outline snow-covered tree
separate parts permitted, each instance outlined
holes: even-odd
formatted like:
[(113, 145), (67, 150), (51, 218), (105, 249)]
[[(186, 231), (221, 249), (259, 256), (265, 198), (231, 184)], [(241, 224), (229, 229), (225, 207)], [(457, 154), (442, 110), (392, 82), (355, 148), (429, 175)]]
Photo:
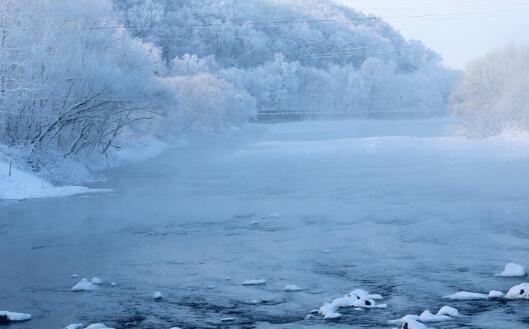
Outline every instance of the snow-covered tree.
[(529, 130), (529, 69), (527, 65), (529, 61), (529, 46), (523, 47), (510, 47), (493, 52), (469, 65), (465, 70), (463, 80), (453, 95), (452, 104), (454, 112), (459, 116), (461, 123), (460, 127), (464, 133), (475, 136), (488, 136), (497, 134), (507, 130)]

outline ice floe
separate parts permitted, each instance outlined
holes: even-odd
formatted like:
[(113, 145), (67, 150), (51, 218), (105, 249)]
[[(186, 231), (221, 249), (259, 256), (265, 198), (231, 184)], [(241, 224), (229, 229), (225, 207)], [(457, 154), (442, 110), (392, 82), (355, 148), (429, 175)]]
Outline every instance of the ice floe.
[(357, 289), (352, 291), (346, 295), (335, 299), (330, 303), (326, 303), (318, 310), (319, 314), (323, 315), (325, 319), (333, 319), (341, 317), (341, 314), (337, 311), (341, 308), (350, 307), (354, 307), (355, 309), (374, 308), (385, 308), (388, 306), (385, 304), (376, 304), (375, 300), (379, 300), (384, 298), (379, 294), (369, 294), (366, 290)]
[(153, 294), (153, 298), (155, 301), (159, 301), (163, 298), (163, 294), (159, 291), (158, 291)]
[(248, 280), (243, 282), (242, 285), (262, 285), (266, 284), (267, 281), (264, 279), (251, 279), (253, 280)]
[(79, 323), (75, 323), (71, 324), (65, 327), (64, 329), (81, 329), (83, 328), (83, 324)]
[(420, 315), (406, 315), (399, 319), (393, 320), (388, 321), (388, 323), (398, 324), (402, 324), (407, 322), (411, 320), (413, 321), (426, 322), (442, 322), (447, 321), (454, 320), (454, 317), (460, 316), (458, 310), (452, 307), (444, 306), (435, 314), (428, 310), (423, 311)]
[(487, 299), (490, 297), (486, 294), (478, 293), (465, 291), (461, 291), (454, 294), (447, 296), (443, 297), (451, 300), (480, 300)]
[(504, 297), (506, 295), (503, 292), (495, 290), (491, 290), (488, 295), (489, 298), (492, 299), (499, 299)]
[(296, 285), (291, 284), (284, 286), (284, 291), (291, 292), (296, 292), (301, 290), (301, 288)]
[(4, 322), (15, 322), (26, 321), (31, 320), (32, 317), (31, 314), (19, 313), (7, 311), (0, 311), (0, 323)]
[(510, 300), (519, 299), (529, 299), (529, 283), (523, 283), (509, 289), (505, 297), (507, 299), (512, 299)]
[(281, 214), (277, 212), (274, 212), (270, 213), (261, 217), (261, 219), (279, 219), (281, 218)]
[(97, 277), (93, 277), (90, 281), (92, 284), (97, 285), (101, 285), (103, 282), (103, 280)]
[(92, 324), (86, 327), (85, 329), (114, 329), (116, 328), (107, 327), (105, 324), (101, 323), (94, 323), (96, 324)]
[(97, 285), (89, 281), (85, 278), (84, 278), (71, 288), (71, 290), (76, 292), (85, 291), (92, 291), (97, 289), (98, 287)]
[(503, 271), (500, 273), (496, 274), (497, 277), (523, 277), (527, 275), (527, 271), (526, 273), (524, 266), (514, 263), (508, 263), (505, 267)]
[(400, 328), (403, 329), (429, 329), (427, 326), (417, 320), (409, 319), (405, 322), (404, 322)]
[(443, 306), (437, 313), (437, 315), (445, 315), (453, 317), (457, 317), (461, 316), (458, 310), (455, 308), (448, 306)]

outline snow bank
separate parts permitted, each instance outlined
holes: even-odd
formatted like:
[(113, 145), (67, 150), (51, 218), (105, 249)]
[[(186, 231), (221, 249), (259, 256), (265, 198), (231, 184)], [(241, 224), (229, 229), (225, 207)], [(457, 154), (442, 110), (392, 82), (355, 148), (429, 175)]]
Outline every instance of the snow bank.
[(495, 275), (498, 277), (522, 277), (527, 275), (527, 274), (523, 266), (515, 263), (508, 263), (502, 272), (498, 274)]
[(12, 322), (27, 321), (31, 319), (33, 317), (29, 314), (12, 312), (8, 311), (0, 311), (0, 323), (5, 322)]
[(0, 199), (17, 200), (35, 198), (62, 197), (85, 193), (101, 192), (105, 190), (97, 190), (79, 186), (63, 186), (61, 187), (55, 186), (29, 173), (24, 172), (14, 168), (11, 169), (11, 177), (9, 177), (9, 163), (0, 161)]
[(357, 289), (352, 291), (345, 296), (334, 299), (331, 303), (326, 303), (319, 309), (318, 313), (324, 316), (325, 319), (333, 319), (341, 317), (341, 314), (338, 312), (339, 308), (351, 307), (363, 309), (364, 308), (385, 308), (388, 306), (385, 304), (376, 304), (375, 300), (379, 300), (384, 298), (379, 294), (371, 294), (364, 290), (360, 289)]

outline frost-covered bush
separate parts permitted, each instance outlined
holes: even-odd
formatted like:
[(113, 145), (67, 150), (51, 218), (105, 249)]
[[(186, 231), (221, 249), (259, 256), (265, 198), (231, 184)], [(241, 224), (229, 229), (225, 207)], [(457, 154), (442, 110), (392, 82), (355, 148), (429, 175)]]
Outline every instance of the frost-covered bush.
[(165, 78), (166, 84), (175, 90), (176, 96), (174, 105), (175, 109), (167, 111), (164, 123), (166, 131), (174, 131), (208, 133), (218, 132), (227, 128), (239, 126), (248, 121), (255, 111), (255, 100), (243, 90), (239, 90), (226, 81), (207, 73), (198, 73), (193, 75)]
[(131, 37), (125, 29), (109, 30), (91, 28), (118, 24), (112, 13), (111, 3), (105, 0), (49, 1), (21, 0), (6, 0), (1, 3), (3, 34), (1, 49), (6, 55), (1, 58), (0, 80), (2, 84), (0, 104), (1, 118), (0, 143), (27, 148), (32, 155), (54, 149), (67, 156), (88, 152), (107, 153), (120, 133), (135, 121), (153, 117), (152, 101), (162, 90), (155, 73), (163, 68), (158, 48)]
[(506, 130), (515, 131), (527, 131), (529, 127), (529, 46), (523, 47), (511, 47), (496, 51), (471, 64), (466, 68), (463, 80), (452, 97), (452, 105), (454, 112), (460, 117), (460, 129), (466, 134), (480, 137), (498, 134)]

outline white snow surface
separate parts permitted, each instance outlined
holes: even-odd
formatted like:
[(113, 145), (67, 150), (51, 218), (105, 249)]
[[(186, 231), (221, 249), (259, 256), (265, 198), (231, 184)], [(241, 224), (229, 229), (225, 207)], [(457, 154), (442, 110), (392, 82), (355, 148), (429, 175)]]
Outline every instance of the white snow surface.
[(508, 263), (505, 267), (503, 271), (500, 273), (496, 274), (497, 277), (523, 277), (527, 275), (527, 273), (524, 267), (524, 266), (514, 263)]
[(0, 199), (15, 200), (38, 198), (61, 197), (70, 196), (78, 194), (101, 192), (106, 190), (98, 190), (80, 186), (55, 186), (45, 181), (30, 173), (24, 172), (15, 168), (11, 168), (11, 178), (9, 175), (9, 163), (2, 161), (0, 156)]
[(0, 311), (0, 317), (3, 317), (7, 318), (8, 321), (16, 322), (23, 321), (27, 321), (31, 319), (32, 318), (31, 314), (20, 313), (7, 311)]
[(452, 317), (457, 317), (461, 316), (461, 315), (457, 309), (453, 307), (447, 306), (442, 306), (437, 313), (437, 315), (446, 315)]

